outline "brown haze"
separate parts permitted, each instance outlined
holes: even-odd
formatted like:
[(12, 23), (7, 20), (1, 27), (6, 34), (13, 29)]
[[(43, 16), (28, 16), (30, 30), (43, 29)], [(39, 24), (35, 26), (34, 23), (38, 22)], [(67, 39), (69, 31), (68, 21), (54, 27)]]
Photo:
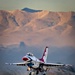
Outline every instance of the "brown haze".
[(75, 47), (75, 12), (55, 12), (43, 11), (32, 13), (21, 10), (9, 11), (0, 10), (0, 44), (3, 45), (17, 44), (21, 41), (24, 41), (26, 45), (37, 46), (47, 46), (45, 45), (51, 46), (55, 46), (59, 47), (66, 46), (70, 46)]

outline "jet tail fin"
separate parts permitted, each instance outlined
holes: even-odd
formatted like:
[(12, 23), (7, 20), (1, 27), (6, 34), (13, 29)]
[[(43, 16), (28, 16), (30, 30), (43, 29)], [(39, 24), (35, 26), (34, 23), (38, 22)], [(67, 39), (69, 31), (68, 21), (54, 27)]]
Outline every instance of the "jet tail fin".
[(43, 54), (42, 58), (39, 60), (41, 61), (45, 63), (46, 63), (48, 52), (48, 47), (46, 45), (46, 47)]

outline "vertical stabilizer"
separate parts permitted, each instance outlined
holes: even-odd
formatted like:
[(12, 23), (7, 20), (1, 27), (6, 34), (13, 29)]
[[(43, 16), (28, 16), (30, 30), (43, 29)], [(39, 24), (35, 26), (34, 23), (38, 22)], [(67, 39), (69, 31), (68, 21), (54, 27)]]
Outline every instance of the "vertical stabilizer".
[(48, 52), (48, 47), (46, 45), (46, 47), (43, 54), (42, 58), (40, 60), (45, 63), (46, 63)]

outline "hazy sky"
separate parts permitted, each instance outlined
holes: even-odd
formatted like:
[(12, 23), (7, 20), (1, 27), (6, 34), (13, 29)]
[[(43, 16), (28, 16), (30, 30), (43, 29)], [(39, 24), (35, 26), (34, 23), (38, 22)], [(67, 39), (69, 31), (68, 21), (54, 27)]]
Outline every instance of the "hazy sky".
[(26, 7), (36, 9), (48, 10), (55, 11), (75, 11), (75, 0), (0, 0), (0, 10), (8, 10), (21, 9)]

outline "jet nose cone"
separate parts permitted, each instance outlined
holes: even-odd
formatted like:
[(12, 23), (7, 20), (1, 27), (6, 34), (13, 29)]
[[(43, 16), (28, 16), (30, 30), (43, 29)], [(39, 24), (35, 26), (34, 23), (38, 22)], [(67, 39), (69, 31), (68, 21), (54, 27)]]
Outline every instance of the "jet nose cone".
[(27, 61), (29, 60), (27, 57), (23, 57), (22, 60)]

